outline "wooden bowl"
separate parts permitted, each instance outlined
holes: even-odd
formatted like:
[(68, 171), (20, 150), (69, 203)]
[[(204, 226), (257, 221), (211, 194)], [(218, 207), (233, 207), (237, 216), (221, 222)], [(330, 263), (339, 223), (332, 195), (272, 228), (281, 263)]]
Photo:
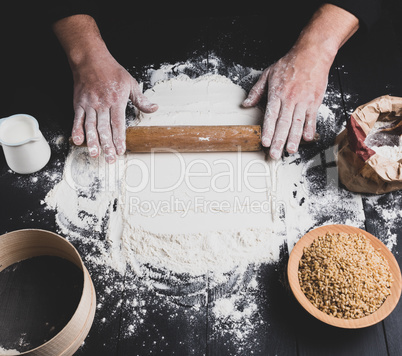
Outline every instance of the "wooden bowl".
[[(304, 235), (295, 245), (289, 257), (288, 266), (288, 278), (290, 286), (294, 295), (298, 301), (310, 314), (323, 322), (337, 327), (346, 328), (361, 328), (373, 325), (381, 321), (389, 315), (396, 306), (400, 298), (402, 285), (401, 280), (401, 272), (398, 264), (394, 256), (382, 242), (374, 236), (363, 230), (355, 227), (344, 225), (328, 225), (316, 228)], [(361, 233), (367, 237), (375, 249), (379, 249), (388, 262), (394, 281), (391, 287), (391, 293), (386, 299), (382, 306), (373, 313), (367, 316), (357, 319), (343, 319), (328, 315), (317, 308), (309, 301), (303, 292), (300, 287), (298, 275), (299, 262), (303, 254), (303, 249), (311, 244), (314, 239), (327, 233), (327, 232), (336, 233), (342, 232), (351, 234), (356, 233)]]

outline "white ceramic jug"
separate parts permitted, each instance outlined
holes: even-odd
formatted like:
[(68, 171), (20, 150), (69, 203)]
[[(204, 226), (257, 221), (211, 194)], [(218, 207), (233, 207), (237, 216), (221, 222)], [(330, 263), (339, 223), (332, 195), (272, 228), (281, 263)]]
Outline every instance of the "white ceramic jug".
[(48, 162), (50, 158), (51, 152), (49, 145), (39, 129), (38, 121), (32, 116), (25, 114), (17, 114), (1, 119), (0, 120), (0, 143), (2, 146), (8, 166), (17, 173), (24, 174), (33, 173), (43, 168)]

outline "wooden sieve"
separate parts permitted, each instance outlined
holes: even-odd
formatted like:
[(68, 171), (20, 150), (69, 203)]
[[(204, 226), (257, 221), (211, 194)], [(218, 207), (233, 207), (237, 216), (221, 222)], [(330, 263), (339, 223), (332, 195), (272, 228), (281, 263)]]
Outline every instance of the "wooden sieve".
[(11, 265), (18, 262), (31, 258), (39, 256), (56, 256), (70, 261), (83, 271), (83, 289), (81, 298), (77, 308), (70, 320), (60, 332), (47, 342), (34, 349), (20, 353), (20, 355), (39, 356), (66, 356), (73, 355), (83, 342), (87, 335), (91, 327), (94, 317), (96, 305), (96, 299), (95, 290), (89, 274), (81, 259), (79, 254), (72, 244), (62, 237), (49, 231), (34, 229), (27, 229), (10, 232), (0, 236), (0, 272)]

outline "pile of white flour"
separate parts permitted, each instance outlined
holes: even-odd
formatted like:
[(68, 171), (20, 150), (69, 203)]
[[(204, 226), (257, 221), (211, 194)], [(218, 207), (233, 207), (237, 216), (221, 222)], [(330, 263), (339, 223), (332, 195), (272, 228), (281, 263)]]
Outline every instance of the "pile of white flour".
[(372, 129), (367, 136), (365, 141), (368, 146), (372, 149), (379, 155), (388, 158), (393, 161), (399, 161), (402, 157), (402, 137), (394, 134), (389, 134), (385, 132), (380, 131), (385, 128), (390, 128), (397, 123), (393, 121), (389, 122), (377, 121), (374, 125)]
[[(82, 256), (89, 269), (103, 269), (95, 283), (105, 287), (99, 298), (98, 312), (110, 318), (122, 307), (130, 309), (131, 320), (125, 320), (123, 336), (130, 336), (140, 328), (149, 311), (141, 293), (159, 295), (175, 317), (174, 306), (188, 305), (195, 313), (200, 306), (211, 303), (210, 311), (215, 317), (216, 330), (229, 335), (244, 346), (253, 335), (254, 326), (264, 323), (258, 312), (258, 286), (256, 274), (261, 264), (278, 262), (282, 246), (290, 251), (299, 238), (313, 227), (323, 224), (340, 223), (362, 227), (364, 219), (361, 197), (338, 188), (336, 166), (327, 168), (326, 177), (319, 173), (322, 166), (322, 153), (307, 159), (298, 154), (285, 155), (278, 161), (272, 161), (262, 152), (194, 153), (161, 152), (150, 154), (127, 154), (112, 165), (105, 164), (103, 156), (97, 159), (90, 158), (85, 148), (72, 148), (65, 163), (63, 178), (48, 194), (45, 201), (47, 207), (55, 210), (59, 231), (83, 251)], [(263, 111), (258, 108), (245, 109), (240, 105), (252, 83), (256, 81), (261, 72), (236, 65), (224, 69), (230, 78), (219, 75), (223, 65), (218, 58), (210, 57), (208, 64), (198, 60), (148, 69), (149, 89), (144, 93), (153, 101), (159, 104), (159, 110), (151, 115), (140, 115), (130, 120), (129, 125), (220, 125), (261, 123)], [(333, 138), (340, 129), (333, 111), (340, 110), (343, 101), (339, 92), (329, 89), (319, 112), (318, 123), (322, 140)], [(327, 165), (336, 160), (331, 146), (324, 153)], [(120, 297), (122, 290), (134, 297), (123, 305)], [(207, 301), (208, 287), (223, 293), (214, 293), (212, 300)], [(110, 311), (110, 300), (116, 299), (115, 310)], [(202, 75), (207, 64), (210, 74)], [(322, 188), (321, 179), (327, 179)], [(103, 311), (104, 305), (109, 305), (108, 310)]]
[(158, 110), (154, 113), (150, 114), (140, 113), (140, 126), (181, 125), (190, 125), (194, 126), (201, 125), (257, 125), (262, 123), (262, 111), (257, 108), (242, 108), (241, 103), (246, 98), (246, 93), (244, 89), (238, 85), (235, 85), (229, 78), (216, 74), (209, 74), (192, 79), (188, 75), (181, 74), (171, 79), (159, 81), (150, 89), (144, 93), (149, 98), (151, 102), (156, 102), (159, 106)]
[[(273, 232), (274, 228), (271, 199), (276, 180), (276, 170), (279, 163), (269, 161), (263, 152), (242, 152), (194, 153), (162, 152), (147, 154), (128, 153), (115, 164), (110, 166), (106, 165), (102, 157), (94, 162), (89, 158), (84, 148), (74, 148), (70, 154), (65, 165), (64, 178), (47, 196), (46, 201), (49, 206), (57, 209), (58, 224), (70, 230), (79, 232), (90, 227), (96, 232), (101, 233), (108, 215), (107, 237), (111, 247), (103, 252), (111, 267), (123, 271), (126, 264), (141, 275), (140, 265), (148, 264), (178, 273), (184, 273), (196, 276), (212, 271), (217, 277), (239, 266), (277, 260), (283, 239)], [(144, 94), (161, 107), (154, 115), (139, 115), (139, 125), (203, 125), (260, 124), (264, 113), (258, 108), (242, 109), (241, 104), (246, 95), (245, 91), (225, 77), (218, 75), (205, 75), (194, 80), (182, 75), (176, 78), (160, 82)]]
[(375, 147), (371, 147), (376, 153), (393, 161), (398, 161), (402, 159), (402, 146), (373, 146)]

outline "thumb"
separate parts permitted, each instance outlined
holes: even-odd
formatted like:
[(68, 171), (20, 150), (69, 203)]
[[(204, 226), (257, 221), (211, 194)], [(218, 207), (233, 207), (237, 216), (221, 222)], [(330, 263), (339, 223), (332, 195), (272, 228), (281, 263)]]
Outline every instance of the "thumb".
[(267, 84), (270, 68), (270, 67), (266, 69), (265, 69), (258, 80), (254, 85), (250, 91), (246, 99), (243, 101), (242, 106), (245, 107), (251, 107), (257, 105), (258, 103), (261, 99), (264, 93)]
[(132, 86), (129, 97), (130, 99), (137, 108), (141, 111), (146, 113), (150, 113), (154, 112), (158, 109), (158, 105), (154, 103), (150, 102), (150, 100), (143, 94), (139, 85), (137, 81), (133, 78), (132, 85)]

